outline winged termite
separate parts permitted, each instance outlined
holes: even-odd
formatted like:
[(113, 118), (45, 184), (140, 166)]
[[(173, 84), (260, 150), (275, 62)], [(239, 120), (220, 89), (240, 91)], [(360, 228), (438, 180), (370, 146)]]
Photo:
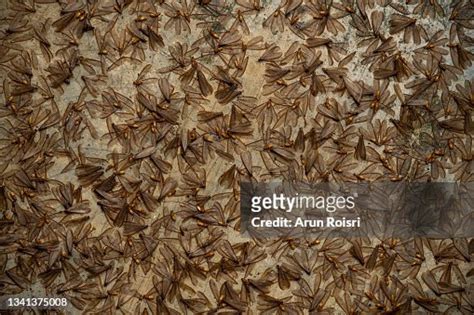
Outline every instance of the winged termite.
[(233, 76), (237, 77), (241, 77), (244, 75), (248, 65), (249, 57), (244, 54), (239, 54), (241, 55), (236, 55), (232, 56), (229, 62), (236, 70), (234, 71)]
[(103, 83), (105, 78), (101, 76), (82, 76), (81, 78), (84, 83), (86, 87), (86, 88), (91, 95), (96, 97), (98, 94), (97, 88), (100, 83)]
[(311, 51), (308, 52), (309, 49), (305, 46), (300, 43), (296, 41), (290, 45), (290, 46), (282, 57), (282, 58), (279, 62), (279, 64), (284, 65), (291, 63), (295, 63), (300, 62), (304, 60), (307, 53), (311, 54)]
[(258, 310), (262, 312), (274, 312), (281, 313), (285, 312), (297, 314), (300, 308), (299, 304), (295, 302), (289, 302), (291, 296), (287, 296), (282, 298), (276, 298), (266, 294), (259, 295), (260, 299), (260, 304), (259, 302)]
[(49, 48), (51, 45), (46, 35), (49, 25), (48, 26), (49, 22), (47, 19), (44, 23), (42, 23), (40, 27), (34, 28), (34, 31), (36, 39), (38, 40), (40, 44), (40, 48), (42, 52), (43, 56), (48, 63), (50, 62), (53, 56), (52, 53)]
[(351, 255), (362, 265), (366, 264), (365, 263), (360, 242), (359, 243), (356, 239), (355, 241), (354, 239), (353, 244), (350, 250)]
[(364, 160), (367, 158), (367, 154), (365, 148), (364, 140), (364, 136), (360, 135), (362, 136), (359, 136), (359, 140), (357, 141), (357, 145), (354, 152), (354, 157), (358, 160)]
[(289, 288), (290, 286), (290, 281), (300, 280), (300, 274), (296, 271), (291, 269), (291, 267), (283, 265), (277, 265), (277, 270), (278, 284), (280, 288), (280, 289), (284, 290)]
[(456, 24), (452, 24), (450, 29), (449, 38), (449, 42), (447, 45), (450, 51), (450, 55), (454, 65), (459, 68), (464, 69), (470, 66), (472, 64), (473, 54), (467, 50), (462, 46), (460, 42), (454, 43), (456, 41), (455, 38), (457, 37), (459, 42), (458, 28), (456, 28)]
[[(152, 83), (158, 79), (156, 78), (146, 78), (147, 74), (149, 74), (152, 66), (151, 64), (147, 64), (140, 72), (137, 76), (137, 78), (133, 83), (137, 88), (138, 89), (142, 88), (144, 84), (151, 83)], [(145, 92), (152, 94), (151, 93), (151, 92), (145, 88)]]
[(427, 44), (416, 51), (417, 52), (425, 51), (429, 54), (435, 59), (437, 60), (441, 60), (443, 55), (447, 55), (448, 54), (448, 50), (443, 47), (448, 41), (448, 39), (443, 37), (442, 38), (443, 34), (442, 32), (437, 32), (431, 36), (426, 38), (427, 42)]
[(329, 65), (333, 65), (334, 60), (340, 62), (342, 58), (341, 57), (341, 56), (346, 54), (346, 50), (343, 47), (343, 45), (336, 43), (330, 39), (314, 37), (315, 38), (308, 38), (307, 41), (307, 46), (310, 48), (320, 48), (324, 47), (326, 50), (327, 55), (329, 59)]
[(72, 72), (74, 68), (78, 65), (77, 49), (71, 49), (66, 52), (67, 53), (62, 60), (58, 60), (54, 63), (49, 66), (46, 70), (50, 73), (48, 77), (51, 83), (51, 87), (55, 88), (59, 88), (63, 82), (67, 84), (72, 76)]
[(270, 64), (266, 66), (265, 74), (265, 78), (267, 82), (272, 83), (280, 80), (284, 78), (291, 71), (288, 69), (282, 68), (279, 66), (274, 64)]
[(123, 225), (124, 229), (124, 236), (128, 236), (132, 235), (137, 234), (142, 231), (148, 227), (147, 225), (137, 223), (129, 221), (125, 221)]
[(244, 13), (239, 10), (237, 10), (236, 15), (233, 22), (231, 27), (230, 28), (231, 32), (233, 30), (242, 30), (244, 34), (248, 35), (250, 32), (247, 22), (246, 23)]
[(237, 0), (236, 3), (240, 6), (245, 9), (243, 12), (248, 13), (254, 13), (256, 14), (263, 9), (263, 5), (262, 7), (260, 0)]
[(207, 68), (195, 60), (193, 58), (191, 61), (191, 69), (183, 73), (181, 81), (185, 84), (189, 84), (195, 75), (200, 90), (203, 96), (207, 96), (213, 92), (213, 89), (211, 85), (208, 81), (205, 75), (203, 70), (206, 70), (206, 72), (211, 72)]
[(332, 2), (321, 1), (317, 1), (309, 4), (307, 7), (309, 11), (313, 18), (311, 29), (314, 29), (313, 34), (317, 36), (321, 35), (325, 30), (335, 35), (339, 32), (344, 32), (345, 29), (342, 23), (338, 21), (338, 16), (333, 16), (331, 13)]
[(230, 102), (237, 97), (242, 94), (242, 91), (240, 90), (241, 84), (237, 79), (230, 75), (227, 70), (226, 70), (221, 67), (217, 67), (217, 71), (214, 75), (214, 78), (220, 82), (219, 86), (215, 93), (215, 98), (222, 104), (226, 104)]
[(389, 91), (387, 90), (388, 86), (388, 81), (378, 81), (378, 80), (374, 82), (373, 90), (373, 94), (369, 97), (369, 96), (364, 97), (361, 101), (361, 105), (364, 107), (368, 106), (371, 110), (372, 117), (381, 109), (385, 111), (393, 114), (393, 110), (391, 109), (396, 98), (396, 95), (391, 95)]
[(319, 312), (323, 313), (332, 311), (330, 307), (326, 307), (327, 302), (330, 297), (330, 293), (324, 289), (320, 288), (322, 277), (318, 272), (315, 276), (314, 283), (312, 287), (307, 281), (303, 279), (299, 280), (299, 288), (293, 293), (297, 296), (302, 298), (306, 309), (312, 314)]
[(406, 16), (401, 14), (395, 13), (391, 15), (390, 26), (390, 34), (395, 34), (403, 30), (404, 34), (404, 41), (408, 43), (411, 39), (416, 44), (421, 44), (421, 38), (420, 31), (424, 33), (424, 29), (416, 25), (417, 20)]
[(320, 59), (321, 54), (322, 53), (318, 52), (317, 53), (308, 55), (304, 60), (304, 61), (294, 64), (291, 70), (291, 73), (285, 78), (289, 79), (293, 79), (300, 76), (305, 76), (314, 75), (316, 69), (323, 63)]
[(270, 14), (268, 18), (264, 21), (262, 25), (266, 28), (270, 28), (271, 31), (274, 35), (278, 32), (283, 32), (285, 23), (284, 14), (279, 6), (274, 12)]
[(231, 55), (236, 53), (240, 51), (241, 47), (242, 47), (241, 36), (237, 30), (231, 30), (224, 32), (221, 34), (217, 35), (211, 32), (210, 33), (211, 38), (216, 38), (215, 44), (212, 40), (210, 45), (213, 46), (214, 53), (225, 55)]
[(429, 2), (423, 1), (417, 4), (412, 13), (419, 14), (424, 17), (429, 17), (434, 18), (436, 15), (443, 16), (445, 15), (443, 8), (436, 0)]
[(186, 66), (190, 64), (192, 55), (198, 51), (198, 48), (190, 47), (185, 43), (184, 44), (177, 42), (175, 46), (171, 46), (167, 49), (169, 49), (170, 60), (176, 64), (169, 67), (164, 68), (159, 70), (159, 72), (167, 72), (186, 67)]
[(355, 3), (354, 2), (349, 0), (350, 1), (341, 1), (341, 3), (333, 3), (332, 6), (338, 10), (340, 11), (335, 14), (336, 19), (337, 18), (342, 18), (348, 15), (352, 15), (352, 14), (356, 13), (357, 8)]
[(160, 201), (164, 199), (166, 197), (172, 196), (175, 192), (177, 187), (177, 181), (170, 177), (168, 177), (163, 184), (161, 189), (160, 196), (158, 199), (158, 201)]
[(274, 44), (271, 44), (266, 47), (264, 52), (260, 57), (258, 60), (260, 62), (266, 62), (275, 61), (279, 59), (282, 55), (281, 49), (278, 45)]
[[(268, 294), (270, 291), (270, 286), (275, 282), (270, 279), (243, 279), (242, 283), (249, 295), (250, 295), (254, 292), (258, 294)], [(248, 299), (246, 300), (252, 300), (250, 299), (252, 298)]]
[(167, 30), (174, 27), (175, 32), (178, 36), (182, 30), (189, 32), (191, 31), (190, 25), (189, 25), (192, 12), (194, 8), (194, 4), (187, 4), (187, 1), (181, 4), (171, 5), (164, 3), (163, 6), (165, 10), (165, 15), (169, 17), (168, 21), (164, 25), (165, 30)]
[(271, 157), (272, 155), (272, 159), (277, 160), (279, 160), (287, 162), (293, 159), (294, 159), (294, 155), (292, 151), (290, 149), (279, 146), (274, 145), (270, 143), (266, 144), (265, 144), (263, 148), (263, 152), (269, 152)]

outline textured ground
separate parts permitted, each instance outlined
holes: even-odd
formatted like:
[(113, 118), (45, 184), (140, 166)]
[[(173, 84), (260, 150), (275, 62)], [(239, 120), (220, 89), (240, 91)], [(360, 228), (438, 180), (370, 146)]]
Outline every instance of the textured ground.
[(471, 1), (277, 1), (228, 0), (194, 1), (42, 1), (2, 1), (0, 75), (3, 83), (0, 116), (0, 176), (1, 180), (0, 291), (3, 296), (66, 296), (71, 304), (65, 313), (143, 313), (168, 314), (221, 313), (401, 313), (441, 312), (469, 314), (473, 313), (472, 264), (473, 242), (469, 239), (297, 239), (259, 240), (242, 237), (239, 232), (239, 182), (296, 179), (308, 181), (473, 181), (472, 145), (474, 95), (472, 37), (474, 5)]

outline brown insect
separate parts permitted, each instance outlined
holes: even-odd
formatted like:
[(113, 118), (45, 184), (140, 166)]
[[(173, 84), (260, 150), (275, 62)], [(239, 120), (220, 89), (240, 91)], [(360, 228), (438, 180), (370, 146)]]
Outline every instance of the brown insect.
[(313, 35), (319, 36), (326, 30), (332, 34), (336, 35), (340, 32), (344, 32), (345, 28), (342, 23), (338, 21), (338, 16), (334, 15), (335, 16), (331, 15), (332, 1), (319, 1), (319, 0), (310, 3), (307, 7), (313, 19), (311, 27), (314, 31)]
[(426, 31), (421, 27), (416, 24), (417, 20), (413, 18), (410, 18), (404, 15), (395, 13), (391, 15), (390, 26), (390, 34), (395, 34), (402, 31), (404, 32), (404, 41), (408, 43), (411, 39), (416, 44), (421, 44), (421, 33), (426, 34)]
[(190, 84), (193, 79), (195, 78), (197, 82), (202, 95), (205, 97), (212, 93), (213, 89), (211, 85), (208, 81), (205, 75), (203, 69), (208, 73), (212, 73), (211, 71), (194, 59), (191, 59), (191, 68), (187, 71), (183, 73), (181, 79), (182, 83), (186, 84)]
[(181, 34), (181, 31), (189, 32), (191, 31), (190, 24), (189, 26), (191, 16), (195, 5), (187, 4), (187, 1), (183, 1), (183, 3), (179, 4), (175, 4), (169, 5), (171, 4), (163, 3), (162, 5), (165, 10), (165, 14), (169, 19), (164, 25), (164, 29), (167, 30), (174, 27), (174, 30), (177, 35)]

